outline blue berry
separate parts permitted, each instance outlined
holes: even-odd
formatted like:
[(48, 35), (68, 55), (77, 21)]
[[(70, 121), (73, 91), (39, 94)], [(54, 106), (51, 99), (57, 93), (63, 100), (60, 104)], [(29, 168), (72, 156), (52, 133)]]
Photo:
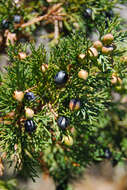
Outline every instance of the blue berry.
[(65, 129), (67, 128), (69, 124), (69, 120), (65, 117), (62, 116), (58, 118), (57, 123), (60, 128), (64, 130)]
[(109, 20), (113, 20), (112, 19), (114, 15), (113, 11), (111, 10), (113, 9), (106, 11), (105, 14), (106, 18), (108, 18)]
[(112, 166), (114, 167), (118, 164), (118, 160), (114, 159), (112, 161)]
[(17, 23), (17, 24), (21, 22), (21, 16), (19, 15), (14, 15), (14, 19), (13, 17), (15, 23)]
[(58, 85), (62, 85), (66, 83), (68, 79), (68, 76), (66, 72), (64, 71), (59, 71), (56, 75), (54, 79), (55, 83)]
[(84, 17), (87, 18), (91, 18), (92, 16), (92, 9), (88, 8), (87, 8), (84, 13)]
[(26, 120), (24, 125), (25, 127), (25, 131), (30, 133), (36, 130), (35, 122), (32, 120), (28, 120), (30, 119)]
[(108, 149), (110, 148), (106, 148), (104, 151), (104, 156), (106, 159), (110, 159), (112, 156), (112, 154), (110, 150)]
[(9, 27), (9, 21), (6, 19), (4, 19), (1, 24), (4, 29), (8, 29)]
[(26, 92), (24, 96), (26, 100), (29, 100), (30, 101), (35, 99), (35, 97), (33, 93), (31, 92)]

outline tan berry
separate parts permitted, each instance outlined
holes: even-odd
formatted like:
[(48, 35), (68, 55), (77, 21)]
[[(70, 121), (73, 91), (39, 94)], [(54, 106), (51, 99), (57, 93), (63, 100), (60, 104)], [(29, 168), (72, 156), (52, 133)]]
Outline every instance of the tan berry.
[(112, 76), (111, 82), (112, 84), (116, 84), (117, 82), (117, 77), (116, 76)]
[(74, 66), (72, 64), (68, 64), (67, 66), (67, 70), (69, 73), (72, 68)]
[(79, 54), (78, 58), (82, 60), (83, 59), (84, 59), (86, 55), (82, 53), (80, 54)]
[(81, 69), (78, 73), (78, 77), (84, 79), (85, 81), (88, 77), (88, 72), (87, 71), (82, 69), (82, 71)]
[(98, 40), (93, 43), (93, 47), (97, 49), (97, 50), (101, 50), (102, 49), (102, 45), (103, 46), (101, 41)]
[(76, 22), (74, 22), (73, 25), (76, 29), (79, 29), (80, 27), (78, 23)]
[(47, 68), (48, 70), (48, 65), (47, 64), (43, 64), (41, 67), (41, 69), (43, 73), (46, 72)]
[(14, 96), (14, 99), (20, 102), (22, 102), (22, 101), (24, 97), (24, 93), (21, 91), (14, 91), (13, 98)]
[(68, 146), (72, 146), (73, 144), (73, 138), (70, 136), (69, 135), (67, 136), (64, 135), (62, 140), (64, 143), (65, 144)]
[(15, 152), (18, 148), (18, 144), (15, 144), (14, 147)]
[(98, 52), (96, 48), (92, 47), (90, 47), (88, 51), (90, 57), (94, 57), (94, 58), (98, 57)]
[(81, 165), (79, 164), (74, 162), (71, 164), (75, 167), (79, 167)]
[(19, 52), (18, 55), (21, 60), (26, 58), (27, 56), (25, 52)]
[(106, 55), (108, 55), (112, 53), (114, 49), (113, 47), (107, 47), (103, 46), (102, 49), (102, 53)]
[(32, 118), (34, 115), (34, 111), (33, 110), (29, 108), (25, 108), (25, 112), (26, 118)]
[(111, 44), (113, 41), (114, 40), (114, 36), (110, 33), (105, 35), (104, 35), (102, 39), (102, 40), (104, 44)]

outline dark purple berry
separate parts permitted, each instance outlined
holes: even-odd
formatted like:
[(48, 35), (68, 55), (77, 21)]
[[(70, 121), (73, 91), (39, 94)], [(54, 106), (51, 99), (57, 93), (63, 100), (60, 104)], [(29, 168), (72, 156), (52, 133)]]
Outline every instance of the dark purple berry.
[(21, 16), (19, 15), (14, 15), (14, 19), (13, 17), (14, 23), (15, 23), (19, 24), (21, 21)]
[(62, 116), (58, 118), (57, 123), (60, 128), (64, 130), (65, 129), (69, 126), (69, 121), (66, 117)]
[(110, 150), (108, 149), (110, 148), (106, 148), (104, 151), (104, 156), (106, 159), (110, 159), (112, 156), (112, 154)]
[(87, 18), (91, 18), (92, 16), (92, 9), (88, 8), (87, 8), (84, 13), (84, 16), (87, 20)]
[(114, 159), (112, 161), (112, 166), (114, 167), (118, 164), (118, 160)]
[(112, 10), (107, 11), (105, 13), (105, 18), (106, 16), (105, 23), (107, 29), (108, 27), (108, 20), (112, 21), (112, 20), (114, 16), (114, 14)]
[(106, 19), (107, 18), (110, 20), (112, 20), (113, 16), (114, 16), (114, 14), (112, 10), (109, 10), (105, 12)]
[(35, 99), (35, 97), (33, 93), (31, 92), (26, 92), (24, 96), (25, 99), (30, 101)]
[(71, 111), (76, 110), (80, 109), (80, 108), (81, 105), (80, 100), (76, 99), (71, 99), (69, 105), (70, 110), (73, 110)]
[(56, 190), (64, 190), (65, 189), (62, 185), (58, 185), (56, 188)]
[(32, 120), (28, 120), (30, 119), (26, 120), (24, 125), (25, 127), (25, 131), (30, 133), (36, 130), (35, 122)]
[(9, 21), (6, 19), (4, 19), (1, 24), (4, 29), (8, 29), (9, 27)]
[(64, 71), (59, 71), (56, 75), (54, 79), (55, 83), (58, 85), (62, 85), (66, 83), (68, 79), (68, 76), (66, 72)]

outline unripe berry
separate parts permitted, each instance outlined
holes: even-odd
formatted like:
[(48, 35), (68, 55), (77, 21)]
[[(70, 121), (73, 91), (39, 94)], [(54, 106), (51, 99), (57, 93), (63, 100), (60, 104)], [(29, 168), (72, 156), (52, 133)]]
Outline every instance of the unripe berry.
[(43, 64), (41, 67), (41, 69), (43, 73), (46, 72), (47, 68), (48, 70), (48, 65), (47, 64)]
[(72, 64), (68, 64), (67, 67), (67, 71), (70, 72), (70, 71), (73, 67), (73, 65)]
[(13, 98), (14, 96), (14, 99), (20, 102), (22, 102), (22, 101), (24, 97), (24, 93), (21, 91), (14, 91)]
[(79, 100), (77, 99), (73, 99), (71, 100), (70, 101), (69, 106), (70, 110), (76, 110), (80, 109), (81, 104)]
[(101, 41), (98, 40), (93, 43), (93, 47), (97, 49), (99, 52), (102, 48), (102, 46), (103, 46)]
[(34, 111), (33, 110), (29, 108), (25, 108), (25, 114), (27, 118), (32, 118), (34, 115)]
[(26, 58), (27, 56), (25, 52), (19, 52), (18, 55), (21, 60)]
[(74, 162), (71, 164), (75, 167), (79, 167), (81, 165), (79, 164)]
[(70, 136), (69, 135), (67, 136), (64, 135), (62, 140), (64, 143), (65, 144), (68, 146), (72, 146), (73, 144), (73, 138)]
[(84, 79), (85, 81), (88, 77), (88, 72), (82, 69), (82, 71), (81, 69), (78, 73), (78, 77)]
[(113, 75), (111, 81), (112, 84), (116, 84), (117, 82), (117, 77)]
[(114, 36), (110, 33), (105, 35), (104, 35), (102, 39), (103, 43), (107, 45), (112, 43), (114, 39)]
[(88, 51), (89, 56), (93, 58), (97, 58), (98, 56), (98, 52), (96, 48), (92, 47), (90, 47)]
[(82, 60), (83, 59), (84, 59), (86, 55), (82, 53), (80, 54), (79, 54), (78, 58)]
[(79, 22), (74, 22), (73, 25), (76, 29), (79, 29), (80, 27), (78, 23)]
[(106, 55), (107, 55), (111, 54), (114, 49), (113, 47), (107, 47), (103, 46), (102, 49), (102, 53)]

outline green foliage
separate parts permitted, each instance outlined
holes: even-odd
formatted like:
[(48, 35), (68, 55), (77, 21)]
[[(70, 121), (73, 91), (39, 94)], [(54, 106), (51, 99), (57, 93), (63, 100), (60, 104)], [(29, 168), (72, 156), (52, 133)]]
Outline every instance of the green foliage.
[[(57, 0), (53, 0), (52, 3), (62, 3), (63, 5), (64, 11), (66, 12), (66, 16), (64, 19), (64, 25), (67, 30), (71, 31), (75, 29), (81, 30), (83, 31), (88, 30), (89, 32), (89, 33), (95, 29), (98, 25), (103, 23), (105, 25), (108, 27), (108, 20), (112, 20), (115, 15), (113, 8), (118, 7), (118, 4), (123, 4), (127, 2), (125, 1), (115, 0), (111, 1), (107, 0), (97, 0), (99, 1), (91, 0), (88, 1), (84, 0), (79, 0), (81, 1), (75, 0), (60, 0), (62, 1)], [(90, 9), (91, 11), (91, 16), (87, 15), (87, 9)]]
[[(19, 34), (21, 37), (21, 32), (22, 28), (18, 27), (15, 27), (14, 19), (14, 15), (20, 15), (22, 20), (21, 23), (27, 22), (32, 19), (36, 17), (41, 14), (43, 14), (42, 8), (44, 7), (45, 3), (45, 1), (38, 1), (40, 0), (34, 1), (27, 1), (29, 2), (24, 1), (17, 3), (16, 4), (14, 0), (1, 0), (0, 5), (0, 23), (5, 19), (7, 19), (9, 22), (9, 29), (11, 32), (15, 32)], [(29, 33), (36, 29), (36, 26), (33, 24), (32, 26), (28, 27), (22, 31), (25, 35), (26, 32)], [(1, 31), (3, 30), (2, 25), (0, 24), (0, 27)]]
[[(6, 153), (6, 159), (11, 163), (15, 163), (15, 167), (16, 171), (20, 171), (23, 175), (29, 176), (34, 179), (37, 174), (36, 168), (42, 167), (44, 172), (48, 170), (50, 174), (54, 179), (57, 184), (67, 184), (68, 180), (75, 179), (84, 169), (88, 165), (94, 162), (103, 160), (105, 157), (104, 149), (109, 146), (113, 153), (113, 158), (118, 160), (125, 159), (126, 153), (126, 129), (114, 124), (116, 118), (113, 118), (114, 112), (118, 115), (117, 118), (119, 120), (127, 114), (122, 115), (123, 109), (119, 110), (119, 104), (112, 103), (112, 91), (118, 90), (117, 86), (125, 86), (126, 70), (126, 63), (123, 59), (126, 49), (124, 45), (127, 36), (127, 32), (117, 31), (119, 27), (119, 21), (114, 20), (107, 29), (103, 30), (103, 26), (99, 28), (99, 39), (102, 40), (104, 35), (111, 32), (114, 37), (113, 43), (111, 45), (116, 48), (109, 54), (105, 55), (99, 50), (98, 57), (90, 56), (89, 52), (93, 42), (87, 37), (86, 33), (74, 33), (68, 37), (61, 40), (57, 46), (52, 49), (50, 58), (49, 59), (43, 46), (41, 46), (37, 49), (32, 45), (23, 47), (21, 44), (8, 47), (8, 52), (10, 65), (6, 69), (6, 75), (2, 76), (0, 88), (0, 111), (1, 115), (0, 126), (0, 138), (1, 142), (0, 147), (3, 152)], [(26, 118), (25, 111), (26, 107), (34, 110), (34, 115), (33, 119), (36, 125), (36, 131), (32, 133), (27, 133), (24, 126)], [(34, 101), (28, 101), (24, 98), (20, 102), (14, 97), (14, 92), (18, 90), (24, 93), (29, 91), (34, 93), (36, 97)], [(68, 80), (64, 86), (57, 86), (54, 81), (54, 76), (61, 70), (65, 71), (68, 75)], [(67, 117), (70, 121), (69, 126), (65, 131), (58, 127), (57, 120), (61, 116)], [(78, 98), (81, 102), (81, 106), (79, 110), (71, 111), (69, 108), (69, 101), (74, 98)], [(68, 146), (63, 140), (64, 135), (73, 137), (73, 146)], [(78, 72), (82, 69), (88, 72), (88, 78), (85, 80), (78, 77)], [(29, 47), (29, 53), (25, 59), (19, 59), (19, 52), (26, 52)], [(116, 84), (112, 85), (111, 80), (114, 73), (118, 80)], [(43, 73), (40, 66), (48, 64), (48, 68)], [(85, 54), (85, 58), (80, 60), (79, 56), (81, 53)], [(68, 189), (67, 185), (64, 189)], [(119, 82), (123, 80), (123, 83)]]
[[(84, 0), (79, 1), (77, 0), (66, 0), (68, 1), (62, 0), (56, 0), (49, 3), (45, 0), (27, 1), (20, 1), (17, 3), (13, 0), (1, 0), (0, 5), (0, 33), (5, 39), (5, 30), (2, 25), (2, 21), (5, 19), (8, 20), (9, 24), (9, 32), (14, 33), (16, 33), (17, 37), (17, 41), (18, 40), (22, 37), (26, 37), (28, 39), (38, 27), (42, 22), (45, 26), (47, 23), (50, 29), (50, 32), (54, 32), (53, 30), (54, 20), (58, 20), (58, 29), (61, 33), (62, 35), (61, 36), (65, 35), (68, 33), (76, 30), (89, 31), (90, 35), (94, 28), (98, 29), (97, 26), (102, 23), (108, 27), (108, 21), (112, 19), (116, 13), (112, 12), (113, 8), (118, 7), (118, 3), (125, 3), (126, 1), (115, 0), (111, 1), (105, 0), (101, 0), (97, 1), (93, 0), (88, 1)], [(20, 15), (21, 17), (21, 21), (19, 24), (15, 24), (14, 21), (14, 15)], [(44, 19), (41, 23), (41, 21), (37, 21), (36, 18), (40, 16), (43, 16), (49, 13), (51, 10), (51, 14)], [(21, 25), (28, 22), (32, 20), (33, 22), (27, 26), (23, 27)], [(90, 16), (87, 16), (87, 8), (89, 8), (92, 12)], [(52, 8), (53, 4), (55, 6), (62, 4), (56, 9)], [(4, 44), (5, 40), (3, 40)]]

